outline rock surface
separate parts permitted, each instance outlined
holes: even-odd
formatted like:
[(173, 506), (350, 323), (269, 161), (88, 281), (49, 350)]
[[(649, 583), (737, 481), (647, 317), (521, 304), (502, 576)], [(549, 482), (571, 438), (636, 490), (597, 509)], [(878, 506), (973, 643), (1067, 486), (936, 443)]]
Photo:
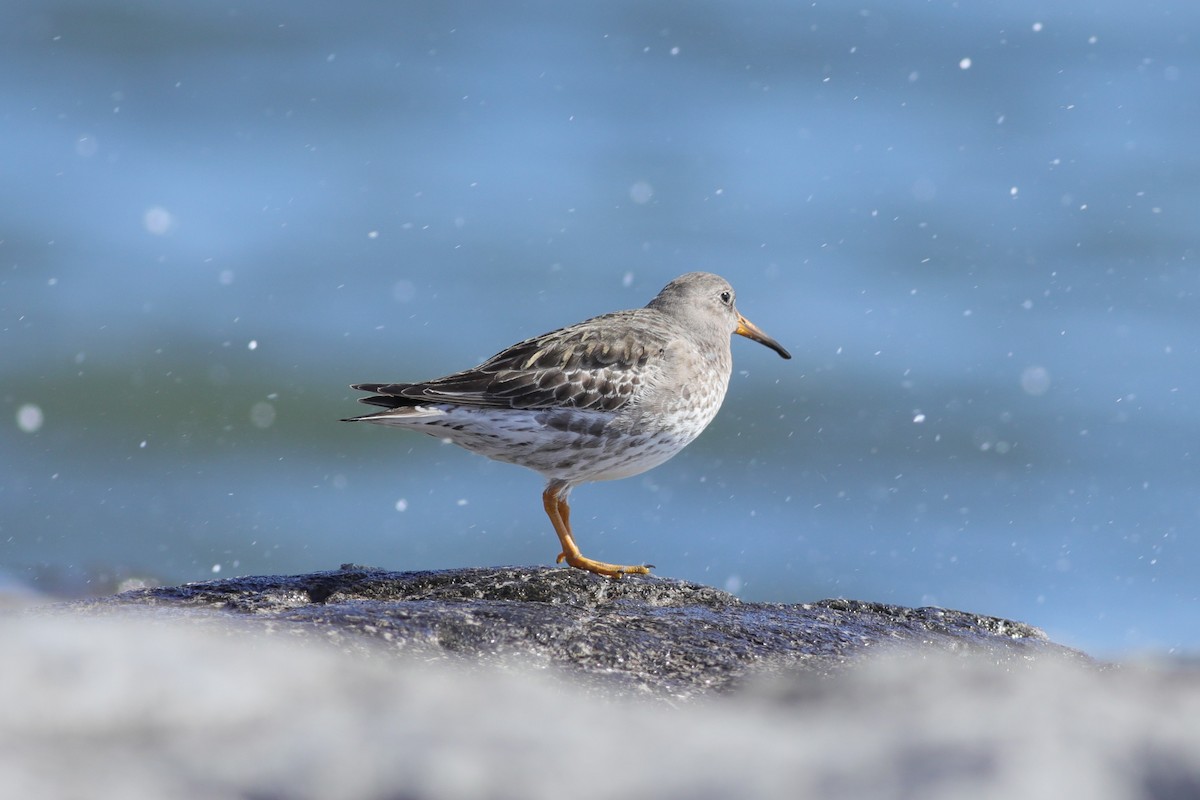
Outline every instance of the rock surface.
[(70, 604), (74, 611), (98, 612), (144, 607), (203, 619), (229, 619), (275, 632), (334, 639), (343, 650), (386, 649), (429, 659), (458, 657), (468, 662), (559, 668), (611, 693), (646, 693), (683, 699), (730, 689), (749, 676), (798, 668), (828, 674), (878, 648), (965, 651), (1003, 656), (1054, 656), (1086, 661), (1082, 654), (1050, 642), (1040, 630), (1021, 623), (938, 608), (910, 608), (844, 600), (788, 605), (742, 602), (730, 594), (703, 585), (654, 577), (635, 577), (614, 581), (566, 568), (486, 568), (400, 573), (347, 565), (336, 571), (285, 577), (250, 577), (131, 591), (110, 597)]
[[(229, 581), (131, 594), (96, 604), (0, 614), (0, 798), (283, 800), (524, 800), (634, 798), (814, 800), (1008, 798), (1027, 800), (1196, 800), (1200, 793), (1200, 667), (1184, 662), (1097, 667), (1021, 628), (1015, 638), (994, 619), (848, 603), (782, 607), (739, 604), (718, 592), (664, 581), (594, 585), (570, 572), (546, 576), (558, 600), (514, 600), (519, 607), (543, 604), (559, 616), (552, 638), (575, 623), (562, 670), (523, 668), (495, 655), (479, 660), (452, 656), (546, 647), (532, 632), (536, 617), (504, 615), (471, 599), (427, 599), (455, 591), (444, 576), (400, 576), (349, 570), (329, 576), (259, 581), (257, 588)], [(601, 663), (587, 648), (612, 656), (604, 637), (635, 643), (678, 628), (699, 648), (709, 627), (726, 692), (694, 693), (690, 702), (631, 688), (643, 685), (617, 666), (624, 691), (595, 691)], [(772, 663), (762, 652), (789, 648), (784, 616), (809, 633), (788, 667), (750, 677), (746, 664)], [(449, 632), (491, 625), (499, 634), (438, 640), (440, 625)], [(443, 618), (404, 603), (464, 604)], [(400, 590), (425, 594), (426, 600), (389, 600)], [(519, 579), (509, 589), (517, 598), (532, 590)], [(916, 647), (876, 648), (893, 637)], [(639, 603), (652, 625), (633, 625)], [(675, 671), (672, 682), (651, 687), (691, 685)], [(381, 618), (392, 636), (370, 628)], [(358, 632), (341, 624), (358, 616)]]

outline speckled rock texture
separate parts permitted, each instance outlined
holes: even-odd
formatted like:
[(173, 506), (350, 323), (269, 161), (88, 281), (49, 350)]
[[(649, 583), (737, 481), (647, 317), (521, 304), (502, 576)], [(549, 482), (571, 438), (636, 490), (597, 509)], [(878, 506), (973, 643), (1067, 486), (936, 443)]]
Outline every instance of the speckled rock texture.
[(1040, 630), (1019, 622), (940, 608), (911, 608), (845, 600), (795, 604), (750, 603), (708, 586), (656, 577), (632, 577), (614, 581), (567, 568), (500, 567), (400, 573), (347, 565), (336, 571), (284, 577), (249, 577), (131, 591), (110, 597), (72, 603), (69, 608), (90, 613), (150, 607), (158, 611), (212, 621), (225, 619), (278, 634), (325, 638), (348, 650), (388, 650), (415, 655), (424, 660), (455, 659), (467, 662), (555, 668), (615, 694), (651, 693), (679, 699), (729, 690), (749, 676), (797, 669), (830, 674), (871, 652), (886, 649), (989, 653), (999, 658), (1053, 656), (1087, 661), (1086, 656), (1051, 642)]

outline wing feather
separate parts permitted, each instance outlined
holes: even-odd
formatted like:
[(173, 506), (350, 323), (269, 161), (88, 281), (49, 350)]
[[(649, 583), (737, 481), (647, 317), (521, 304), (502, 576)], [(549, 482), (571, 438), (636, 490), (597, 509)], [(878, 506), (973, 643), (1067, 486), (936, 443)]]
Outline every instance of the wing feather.
[(670, 336), (654, 309), (638, 309), (608, 314), (514, 344), (473, 368), (422, 383), (356, 384), (353, 388), (374, 393), (359, 400), (367, 404), (395, 408), (437, 403), (494, 408), (536, 409), (569, 407), (610, 411), (618, 409), (636, 397), (638, 390), (658, 369)]

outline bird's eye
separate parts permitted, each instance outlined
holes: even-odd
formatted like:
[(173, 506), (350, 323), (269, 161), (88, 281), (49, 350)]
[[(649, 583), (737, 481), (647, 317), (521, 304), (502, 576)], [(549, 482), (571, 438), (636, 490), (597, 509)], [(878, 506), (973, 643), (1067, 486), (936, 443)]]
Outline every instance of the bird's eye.
[(727, 305), (731, 304), (732, 300), (732, 293), (727, 290), (721, 292), (719, 296), (722, 303)]

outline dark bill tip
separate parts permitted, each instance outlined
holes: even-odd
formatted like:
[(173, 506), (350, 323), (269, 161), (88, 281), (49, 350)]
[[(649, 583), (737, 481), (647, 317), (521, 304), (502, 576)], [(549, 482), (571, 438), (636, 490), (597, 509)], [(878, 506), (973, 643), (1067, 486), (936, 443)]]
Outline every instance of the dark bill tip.
[(784, 359), (792, 359), (791, 354), (779, 343), (745, 318), (738, 314), (738, 326), (734, 332), (745, 337), (758, 342), (773, 350)]

